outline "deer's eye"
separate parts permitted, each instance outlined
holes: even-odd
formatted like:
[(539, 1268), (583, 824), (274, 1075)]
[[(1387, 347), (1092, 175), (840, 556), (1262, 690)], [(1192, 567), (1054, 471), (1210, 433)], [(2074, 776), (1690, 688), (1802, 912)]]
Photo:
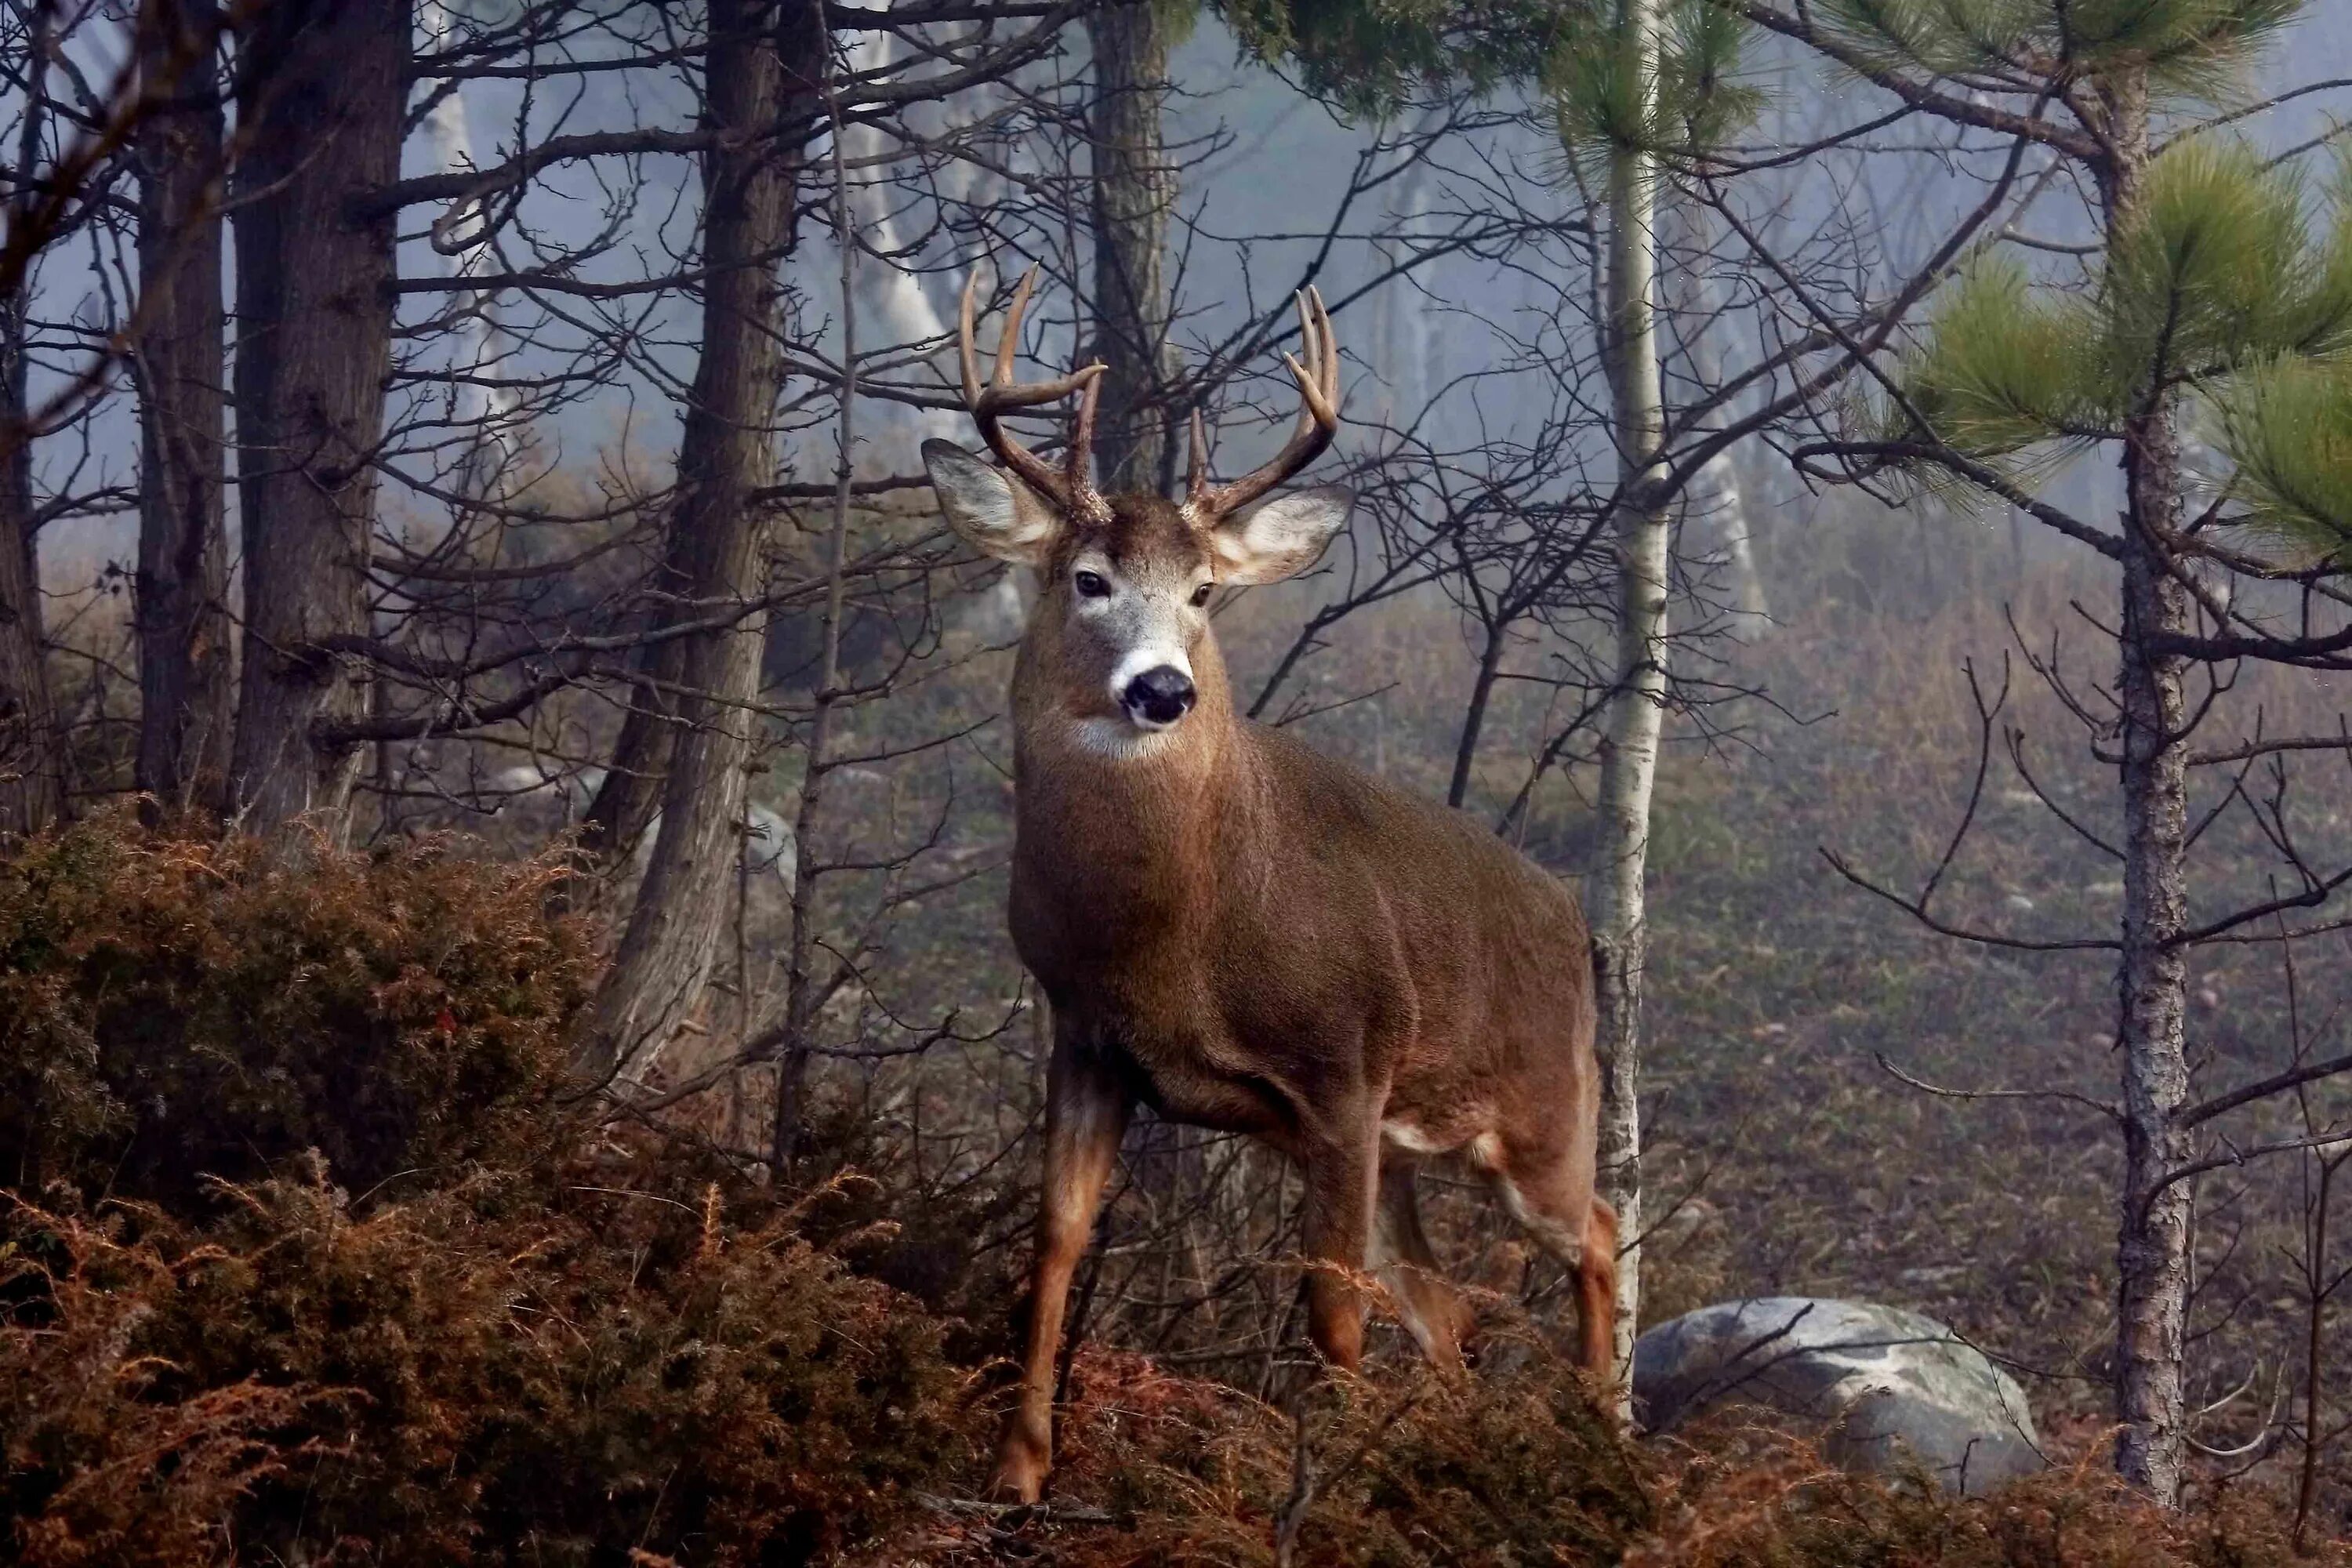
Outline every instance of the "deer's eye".
[(1213, 581), (1204, 581), (1196, 586), (1191, 597), (1191, 604), (1196, 607), (1205, 605), (1213, 595), (1214, 585)]
[(1095, 572), (1080, 570), (1074, 574), (1074, 584), (1080, 596), (1089, 598), (1100, 598), (1108, 596), (1111, 591), (1109, 582)]

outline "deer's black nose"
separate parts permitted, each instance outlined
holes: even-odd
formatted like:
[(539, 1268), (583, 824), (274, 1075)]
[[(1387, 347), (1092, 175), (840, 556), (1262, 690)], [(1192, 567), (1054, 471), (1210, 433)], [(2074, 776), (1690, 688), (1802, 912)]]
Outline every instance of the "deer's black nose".
[(1196, 701), (1196, 689), (1190, 675), (1172, 666), (1160, 664), (1133, 678), (1122, 696), (1129, 713), (1139, 721), (1156, 725), (1170, 725), (1181, 719)]

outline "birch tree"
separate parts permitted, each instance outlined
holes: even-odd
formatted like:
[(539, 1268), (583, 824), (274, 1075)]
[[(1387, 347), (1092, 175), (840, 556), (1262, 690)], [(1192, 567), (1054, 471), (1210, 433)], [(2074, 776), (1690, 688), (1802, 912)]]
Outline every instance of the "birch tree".
[[(513, 347), (499, 323), (494, 292), (468, 289), (454, 296), (447, 309), (456, 324), (451, 414), (467, 446), (457, 469), (457, 493), (467, 498), (492, 497), (503, 487), (519, 433), (514, 427), (520, 399), (500, 379), (500, 366)], [(444, 174), (463, 175), (478, 167), (469, 116), (461, 79), (429, 84), (424, 123), (434, 167)], [(491, 216), (479, 197), (454, 202), (430, 226), (434, 248), (450, 258), (453, 275), (461, 279), (482, 277), (497, 269)], [(423, 47), (435, 55), (450, 49), (459, 42), (459, 30), (447, 0), (418, 0), (418, 23)]]
[[(1704, 399), (1728, 381), (1723, 350), (1730, 324), (1721, 300), (1713, 265), (1712, 226), (1706, 207), (1686, 198), (1674, 203), (1683, 244), (1674, 263), (1662, 268), (1664, 300), (1691, 395)], [(1709, 456), (1687, 484), (1684, 516), (1717, 542), (1706, 565), (1728, 574), (1732, 634), (1740, 641), (1758, 641), (1770, 630), (1770, 617), (1752, 534), (1750, 506), (1729, 447)]]
[[(1670, 521), (1661, 487), (1664, 409), (1657, 334), (1656, 231), (1658, 170), (1642, 138), (1623, 138), (1609, 153), (1605, 344), (1611, 377), (1617, 468), (1615, 681), (1602, 740), (1596, 868), (1586, 886), (1595, 952), (1598, 1051), (1603, 1075), (1599, 1152), (1604, 1192), (1618, 1210), (1621, 1242), (1616, 1325), (1619, 1371), (1629, 1398), (1632, 1345), (1638, 1328), (1641, 1214), (1639, 1079), (1642, 991), (1647, 949), (1645, 892), (1651, 807), (1666, 697), (1666, 645)], [(1619, 0), (1617, 85), (1633, 124), (1647, 128), (1656, 118), (1662, 25), (1658, 0)]]

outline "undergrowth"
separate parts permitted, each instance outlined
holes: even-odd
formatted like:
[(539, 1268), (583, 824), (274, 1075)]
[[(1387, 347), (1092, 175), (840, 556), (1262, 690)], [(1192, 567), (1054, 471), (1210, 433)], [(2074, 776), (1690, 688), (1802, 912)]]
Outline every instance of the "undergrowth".
[(2336, 1546), (2297, 1559), (2266, 1493), (2223, 1490), (2177, 1519), (2150, 1510), (2087, 1465), (1965, 1502), (1907, 1483), (1840, 1477), (1786, 1439), (1728, 1427), (1663, 1445), (1629, 1443), (1525, 1320), (1520, 1350), (1465, 1378), (1388, 1366), (1280, 1406), (1122, 1351), (1077, 1354), (1051, 1506), (1003, 1511), (973, 1500), (994, 1407), (987, 1345), (936, 1306), (983, 1297), (944, 1212), (928, 1216), (919, 1256), (891, 1246), (893, 1213), (914, 1200), (840, 1171), (797, 1193), (756, 1183), (663, 1128), (592, 1119), (563, 1069), (593, 973), (581, 933), (544, 912), (550, 868), (430, 839), (376, 855), (171, 837), (111, 815), (10, 848), (0, 871), (0, 1559), (47, 1568), (317, 1564), (1538, 1564), (2241, 1568), (2351, 1560)]
[(0, 872), (0, 1070), (8, 1084), (0, 1168), (22, 1173), (0, 1216), (0, 1436), (7, 1558), (30, 1564), (623, 1563), (637, 1552), (713, 1563), (808, 1563), (880, 1533), (956, 1449), (960, 1374), (940, 1353), (940, 1324), (806, 1238), (797, 1205), (646, 1131), (593, 1128), (565, 1092), (564, 1055), (588, 977), (578, 935), (541, 913), (549, 866), (482, 864), (457, 846), (427, 842), (375, 857), (159, 838), (111, 816), (26, 845)]

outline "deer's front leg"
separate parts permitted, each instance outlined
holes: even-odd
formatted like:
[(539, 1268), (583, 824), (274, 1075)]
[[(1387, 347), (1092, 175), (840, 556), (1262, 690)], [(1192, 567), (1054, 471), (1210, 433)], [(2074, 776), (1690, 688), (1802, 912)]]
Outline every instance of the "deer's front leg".
[(1053, 1393), (1068, 1288), (1091, 1233), (1132, 1105), (1117, 1077), (1058, 1027), (1049, 1073), (1041, 1213), (1019, 1401), (1003, 1427), (990, 1492), (999, 1500), (1027, 1503), (1038, 1500), (1051, 1462)]
[(1309, 1268), (1307, 1283), (1309, 1336), (1327, 1363), (1352, 1373), (1360, 1362), (1363, 1335), (1363, 1308), (1354, 1277), (1366, 1267), (1378, 1173), (1377, 1116), (1347, 1117), (1345, 1124), (1305, 1149), (1307, 1199), (1303, 1216), (1304, 1244)]

